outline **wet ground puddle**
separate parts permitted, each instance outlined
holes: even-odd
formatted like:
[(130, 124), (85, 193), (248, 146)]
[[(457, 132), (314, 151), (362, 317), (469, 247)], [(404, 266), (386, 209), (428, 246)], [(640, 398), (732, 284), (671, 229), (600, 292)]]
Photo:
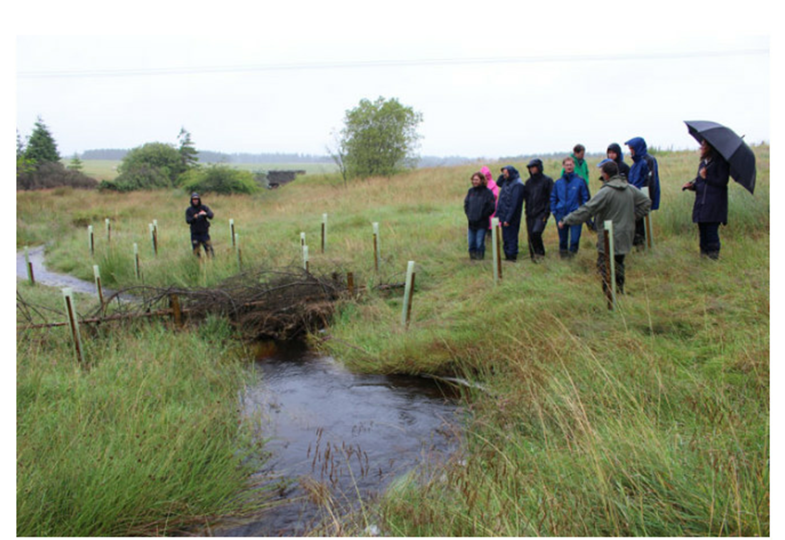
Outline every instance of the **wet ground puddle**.
[(331, 500), (335, 512), (341, 513), (358, 507), (358, 498), (367, 501), (381, 494), (393, 479), (427, 463), (431, 464), (445, 459), (457, 448), (461, 409), (456, 398), (444, 396), (449, 389), (440, 387), (431, 380), (411, 377), (352, 374), (331, 358), (308, 352), (303, 346), (289, 346), (254, 364), (261, 376), (259, 384), (247, 390), (242, 403), (246, 414), (262, 413), (264, 419), (262, 433), (273, 439), (264, 446), (272, 455), (261, 474), (270, 476), (286, 487), (280, 490), (279, 496), (285, 503), (259, 516), (257, 521), (240, 526), (212, 531), (218, 536), (295, 536), (307, 534), (327, 512), (315, 499)]

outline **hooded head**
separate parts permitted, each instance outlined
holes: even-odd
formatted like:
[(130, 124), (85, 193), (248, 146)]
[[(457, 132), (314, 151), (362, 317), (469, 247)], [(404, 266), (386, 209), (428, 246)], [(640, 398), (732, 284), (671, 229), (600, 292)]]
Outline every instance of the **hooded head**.
[(191, 205), (195, 207), (201, 205), (201, 200), (199, 194), (195, 192), (194, 191), (191, 195)]
[(617, 164), (623, 162), (623, 153), (621, 148), (618, 143), (612, 143), (607, 147), (606, 155), (611, 152), (616, 152), (616, 157), (614, 160)]
[(533, 175), (532, 170), (533, 166), (537, 168), (536, 174), (543, 174), (543, 162), (538, 158), (534, 158), (527, 164), (527, 168), (529, 171), (530, 175)]
[(501, 169), (503, 170), (507, 169), (509, 177), (508, 181), (513, 181), (519, 178), (520, 176), (519, 172), (518, 171), (515, 167), (511, 165), (506, 166)]
[(637, 161), (643, 158), (647, 153), (647, 146), (645, 140), (641, 137), (635, 137), (623, 143), (628, 146), (633, 152), (633, 160)]
[(487, 166), (483, 166), (480, 171), (485, 177), (489, 183), (494, 180), (491, 171)]

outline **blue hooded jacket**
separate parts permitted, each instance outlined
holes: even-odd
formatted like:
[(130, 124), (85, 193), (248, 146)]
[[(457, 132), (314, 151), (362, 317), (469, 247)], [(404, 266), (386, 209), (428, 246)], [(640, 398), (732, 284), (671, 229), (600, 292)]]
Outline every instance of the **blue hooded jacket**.
[(659, 208), (660, 196), (660, 184), (658, 172), (658, 165), (656, 159), (648, 154), (645, 140), (640, 137), (635, 137), (624, 143), (634, 151), (632, 158), (634, 162), (630, 170), (628, 177), (628, 182), (639, 189), (643, 187), (649, 187), (649, 196), (652, 202), (651, 210), (655, 210)]
[(561, 220), (570, 213), (578, 208), (589, 200), (589, 192), (585, 181), (579, 176), (574, 173), (566, 173), (555, 182), (550, 197), (550, 204), (551, 212), (557, 222)]
[(508, 170), (509, 178), (505, 182), (502, 187), (499, 194), (496, 213), (500, 223), (520, 224), (525, 191), (525, 187), (516, 168), (510, 165), (503, 167)]

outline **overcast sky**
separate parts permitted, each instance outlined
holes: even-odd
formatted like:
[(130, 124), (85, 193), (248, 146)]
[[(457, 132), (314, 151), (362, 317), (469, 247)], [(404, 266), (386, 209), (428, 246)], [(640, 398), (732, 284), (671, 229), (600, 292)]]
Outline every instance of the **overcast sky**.
[(29, 135), (39, 114), (52, 132), (64, 157), (95, 148), (130, 148), (152, 141), (175, 143), (181, 126), (189, 131), (198, 149), (226, 152), (288, 152), (324, 154), (332, 133), (341, 129), (345, 112), (364, 98), (394, 97), (423, 114), (421, 155), (489, 157), (568, 151), (581, 141), (590, 152), (604, 152), (608, 144), (642, 135), (652, 147), (697, 148), (682, 120), (712, 120), (728, 125), (752, 143), (770, 140), (770, 42), (765, 32), (744, 35), (723, 31), (716, 25), (693, 25), (696, 31), (670, 27), (666, 18), (653, 18), (659, 31), (635, 30), (641, 19), (615, 5), (613, 19), (595, 13), (561, 17), (554, 7), (547, 21), (519, 6), (489, 3), (486, 12), (474, 4), (457, 19), (444, 10), (417, 10), (387, 21), (386, 13), (370, 19), (340, 21), (337, 8), (310, 8), (308, 21), (298, 21), (294, 9), (259, 13), (256, 32), (214, 33), (203, 28), (192, 36), (111, 35), (19, 35), (16, 39), (16, 126), (23, 139)]

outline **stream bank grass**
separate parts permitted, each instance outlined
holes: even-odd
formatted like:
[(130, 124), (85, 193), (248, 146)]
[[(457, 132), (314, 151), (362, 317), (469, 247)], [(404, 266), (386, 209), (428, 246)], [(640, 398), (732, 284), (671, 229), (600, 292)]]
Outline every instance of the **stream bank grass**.
[(248, 486), (262, 450), (252, 438), (252, 419), (239, 421), (237, 394), (250, 376), (230, 346), (228, 326), (220, 322), (209, 325), (209, 330), (174, 332), (160, 324), (143, 323), (121, 329), (81, 330), (90, 368), (80, 367), (75, 360), (66, 329), (23, 332), (18, 335), (17, 364), (17, 536), (102, 536), (169, 535), (208, 526), (221, 516), (238, 514), (264, 504), (262, 493)]

